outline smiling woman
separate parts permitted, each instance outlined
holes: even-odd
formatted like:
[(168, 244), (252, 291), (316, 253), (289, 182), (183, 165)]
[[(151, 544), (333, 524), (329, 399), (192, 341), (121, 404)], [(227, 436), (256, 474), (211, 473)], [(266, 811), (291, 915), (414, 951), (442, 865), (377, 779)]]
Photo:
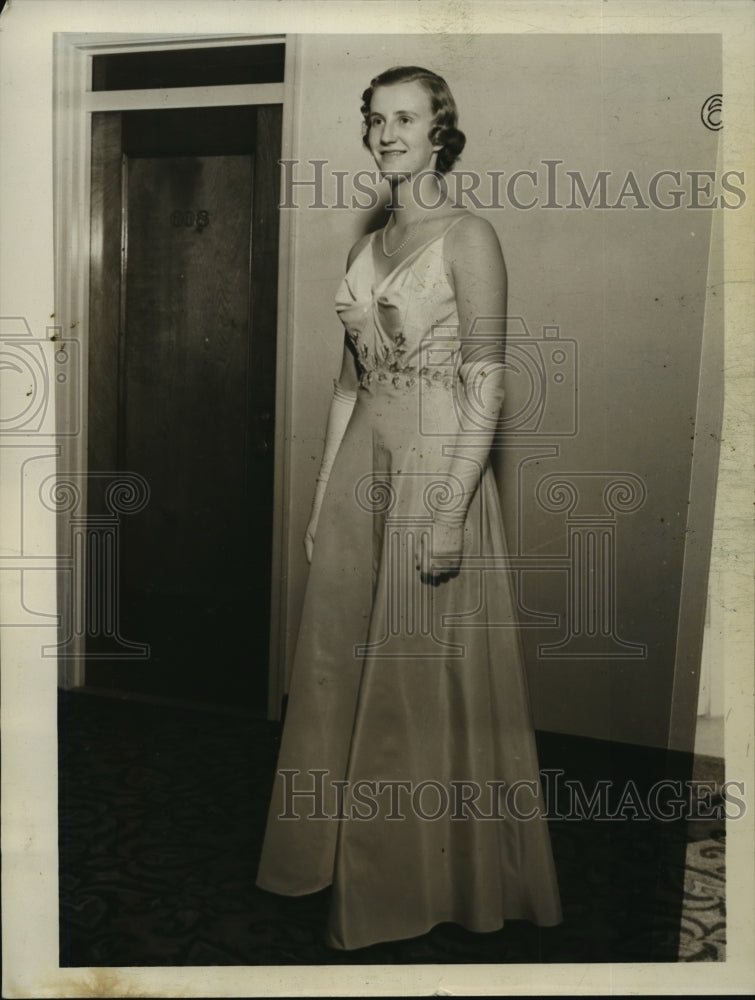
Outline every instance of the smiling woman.
[(442, 180), (465, 145), (452, 96), (443, 78), (418, 67), (399, 67), (376, 77), (363, 95), (364, 139), (391, 191), (391, 219), (383, 230), (356, 241), (335, 303), (346, 332), (342, 365), (334, 390), (317, 487), (304, 543), (311, 565), (292, 676), (289, 703), (258, 879), (262, 889), (299, 896), (333, 885), (328, 944), (347, 949), (419, 935), (445, 921), (479, 932), (495, 931), (508, 919), (526, 919), (545, 927), (561, 922), (560, 903), (538, 775), (538, 764), (496, 485), (488, 460), (503, 397), (506, 273), (498, 239), (490, 224), (451, 203)]
[[(380, 153), (390, 152), (394, 140), (392, 127), (402, 127), (406, 131), (397, 137), (399, 146), (414, 139), (422, 144), (429, 143), (433, 152), (437, 154), (434, 165), (439, 173), (444, 174), (450, 170), (463, 150), (466, 136), (457, 128), (457, 111), (455, 102), (449, 88), (442, 78), (420, 67), (397, 67), (378, 75), (364, 93), (361, 111), (365, 122), (363, 141), (377, 159)], [(385, 100), (393, 107), (394, 126), (385, 120)], [(403, 102), (407, 110), (400, 109)]]

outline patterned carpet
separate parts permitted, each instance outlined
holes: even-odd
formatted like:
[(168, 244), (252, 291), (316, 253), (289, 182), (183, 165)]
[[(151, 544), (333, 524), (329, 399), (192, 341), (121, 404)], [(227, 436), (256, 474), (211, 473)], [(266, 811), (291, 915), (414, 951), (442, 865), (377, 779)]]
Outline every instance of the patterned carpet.
[(334, 951), (322, 943), (329, 891), (292, 899), (263, 892), (253, 885), (277, 751), (278, 725), (234, 715), (70, 692), (60, 695), (60, 966), (145, 966), (678, 961), (721, 961), (725, 958), (724, 824), (713, 820), (664, 824), (661, 830), (646, 823), (550, 822), (565, 919), (560, 927), (540, 930), (524, 922), (510, 922), (500, 931), (482, 936), (445, 923), (419, 938), (347, 952)]
[(707, 830), (704, 839), (690, 841), (686, 855), (686, 869), (683, 875), (684, 893), (679, 955), (680, 961), (726, 961), (725, 877), (725, 839), (723, 825), (719, 824), (712, 829)]

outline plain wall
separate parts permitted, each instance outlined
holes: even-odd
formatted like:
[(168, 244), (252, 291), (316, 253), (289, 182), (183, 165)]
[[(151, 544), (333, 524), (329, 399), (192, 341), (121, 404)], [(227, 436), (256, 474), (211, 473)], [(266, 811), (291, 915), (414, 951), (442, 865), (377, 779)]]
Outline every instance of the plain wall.
[[(648, 647), (644, 659), (541, 659), (537, 645), (561, 639), (567, 598), (565, 571), (536, 567), (520, 576), (520, 597), (529, 612), (557, 615), (561, 625), (524, 629), (528, 672), (537, 728), (648, 745), (667, 745), (704, 314), (712, 209), (514, 209), (503, 194), (504, 207), (478, 211), (496, 227), (505, 255), (509, 279), (508, 315), (522, 318), (534, 339), (545, 326), (558, 326), (561, 338), (575, 341), (578, 359), (572, 388), (577, 391), (579, 423), (575, 436), (512, 436), (495, 459), (511, 551), (545, 560), (566, 553), (566, 515), (547, 513), (533, 499), (540, 478), (553, 473), (629, 473), (643, 482), (648, 495), (638, 511), (616, 515), (617, 636)], [(647, 202), (649, 178), (661, 170), (680, 170), (686, 206), (692, 198), (688, 171), (716, 169), (717, 133), (702, 126), (699, 109), (707, 94), (720, 88), (720, 39), (715, 36), (308, 36), (300, 37), (295, 155), (301, 162), (292, 177), (312, 178), (311, 158), (327, 160), (325, 202), (337, 201), (331, 170), (357, 171), (375, 166), (361, 142), (360, 95), (372, 76), (393, 64), (420, 64), (445, 75), (457, 101), (467, 144), (459, 169), (483, 172), (537, 171), (540, 202), (547, 198), (545, 160), (562, 160), (559, 171), (580, 170), (589, 189), (599, 170), (610, 170), (608, 204), (614, 203), (631, 169)], [(296, 188), (293, 323), (293, 386), (287, 661), (290, 668), (307, 569), (301, 542), (319, 462), (332, 382), (339, 366), (344, 334), (332, 305), (351, 243), (377, 223), (377, 214), (358, 209), (310, 208), (311, 188)], [(526, 388), (510, 377), (505, 414), (518, 411)], [(561, 172), (555, 201), (570, 202), (568, 179)], [(524, 201), (532, 190), (525, 180), (517, 190)], [(696, 581), (704, 607), (707, 580)], [(661, 197), (675, 184), (660, 183)]]

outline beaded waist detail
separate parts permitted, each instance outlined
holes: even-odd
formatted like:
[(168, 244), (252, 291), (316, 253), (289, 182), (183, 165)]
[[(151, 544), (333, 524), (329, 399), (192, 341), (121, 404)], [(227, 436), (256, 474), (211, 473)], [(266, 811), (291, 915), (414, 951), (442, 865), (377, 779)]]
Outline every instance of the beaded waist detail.
[(360, 343), (357, 338), (351, 338), (356, 361), (359, 387), (374, 391), (381, 388), (412, 389), (419, 383), (428, 388), (439, 388), (450, 390), (456, 381), (455, 351), (444, 351), (441, 363), (422, 363), (426, 358), (416, 356), (412, 359), (407, 358), (403, 335), (399, 334), (391, 345), (383, 342), (374, 354), (365, 343)]

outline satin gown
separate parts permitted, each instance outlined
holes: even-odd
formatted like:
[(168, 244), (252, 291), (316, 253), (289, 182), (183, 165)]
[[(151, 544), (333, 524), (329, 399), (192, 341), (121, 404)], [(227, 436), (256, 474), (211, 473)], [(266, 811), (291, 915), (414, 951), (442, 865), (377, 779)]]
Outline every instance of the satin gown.
[(375, 275), (373, 237), (354, 260), (339, 289), (335, 304), (358, 362), (359, 385), (355, 407), (334, 464), (323, 503), (303, 607), (280, 754), (258, 876), (259, 887), (285, 895), (308, 894), (333, 884), (327, 942), (343, 950), (420, 935), (447, 920), (481, 933), (499, 929), (507, 919), (525, 919), (544, 927), (561, 922), (560, 899), (538, 778), (538, 762), (520, 641), (505, 558), (506, 548), (497, 486), (487, 464), (466, 516), (462, 571), (437, 587), (421, 582), (414, 563), (419, 538), (432, 532), (431, 511), (445, 502), (443, 477), (461, 423), (454, 389), (460, 346), (456, 305), (443, 262), (443, 240), (446, 231), (418, 248), (381, 281)]

